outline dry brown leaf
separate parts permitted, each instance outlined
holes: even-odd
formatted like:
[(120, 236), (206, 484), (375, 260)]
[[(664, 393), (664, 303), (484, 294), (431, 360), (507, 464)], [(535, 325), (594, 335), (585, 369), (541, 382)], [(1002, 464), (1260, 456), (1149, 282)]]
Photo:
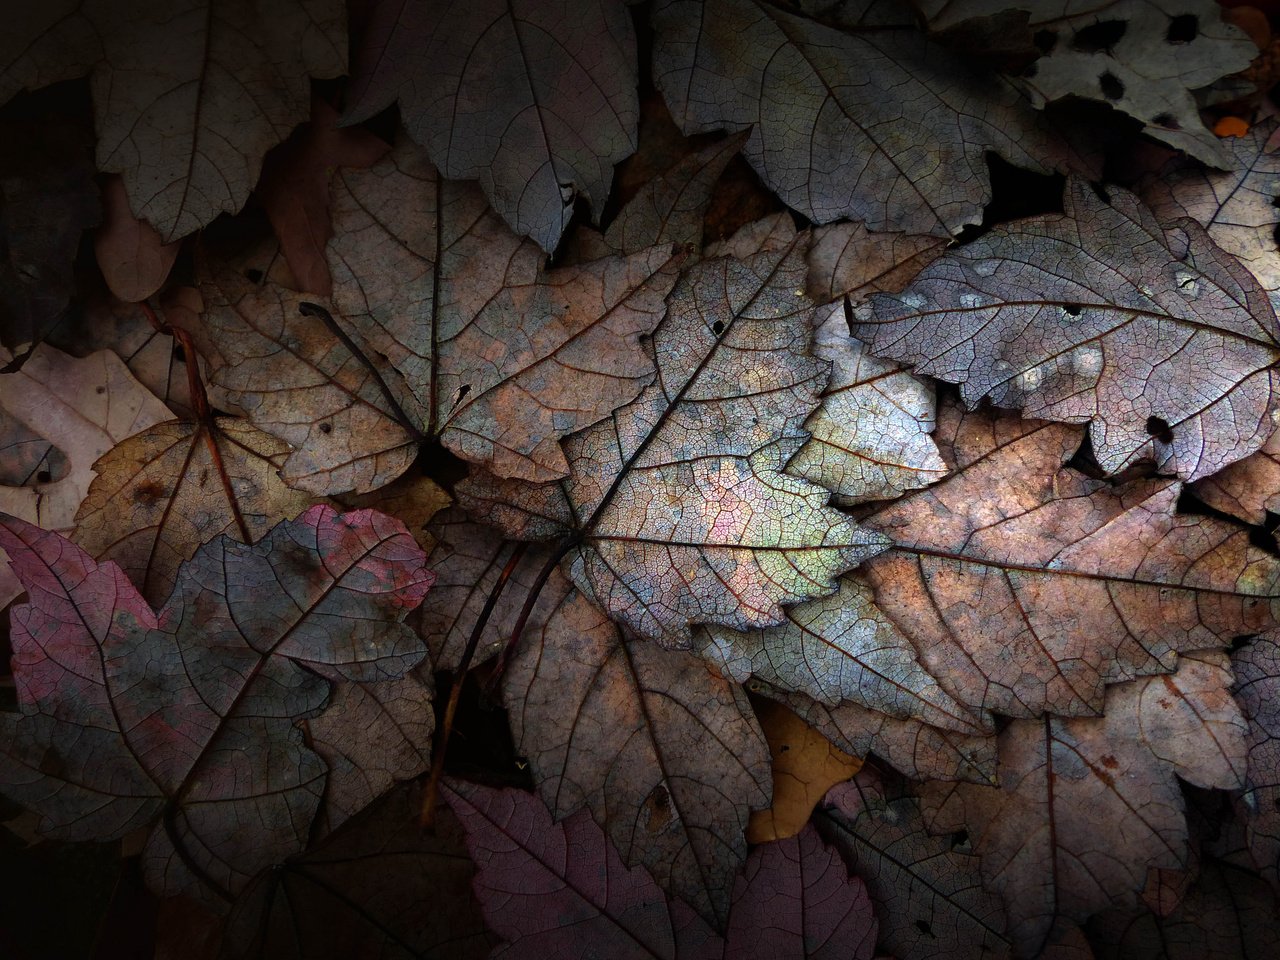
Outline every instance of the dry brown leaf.
[(762, 843), (794, 837), (807, 823), (815, 807), (831, 787), (854, 776), (862, 766), (862, 761), (843, 752), (789, 709), (773, 701), (762, 701), (754, 706), (770, 750), (773, 776), (773, 800), (769, 809), (753, 811), (747, 827), (747, 840), (752, 843)]
[(180, 242), (164, 243), (158, 232), (146, 221), (135, 218), (130, 208), (124, 181), (118, 176), (110, 176), (103, 187), (104, 222), (94, 235), (95, 254), (107, 286), (117, 299), (130, 303), (147, 300), (164, 285), (181, 246)]
[(929, 784), (924, 787), (926, 815), (932, 831), (967, 830), (980, 857), (985, 884), (1002, 895), (1010, 915), (1010, 936), (1018, 957), (1036, 957), (1063, 921), (1079, 923), (1106, 906), (1138, 903), (1152, 868), (1186, 869), (1190, 855), (1180, 779), (1207, 788), (1236, 789), (1244, 783), (1246, 725), (1230, 694), (1230, 662), (1223, 652), (1184, 654), (1175, 675), (1140, 679), (1108, 688), (1104, 717), (1013, 721), (1000, 735), (1000, 787)]
[(635, 396), (653, 378), (652, 360), (639, 343), (665, 313), (664, 297), (676, 278), (678, 260), (663, 246), (636, 255), (546, 271), (537, 244), (516, 237), (486, 205), (475, 187), (442, 180), (418, 149), (403, 145), (371, 170), (341, 173), (334, 182), (335, 236), (328, 248), (335, 283), (331, 317), (306, 298), (269, 283), (258, 285), (223, 266), (202, 287), (207, 312), (200, 322), (174, 321), (190, 328), (213, 367), (218, 396), (294, 448), (282, 471), (287, 482), (315, 493), (367, 492), (406, 470), (424, 438), (437, 437), (456, 454), (506, 476), (545, 481), (568, 473), (559, 438), (595, 422)]
[(1280, 616), (1280, 561), (1250, 544), (1248, 529), (1217, 517), (1176, 513), (1181, 484), (1168, 478), (1139, 479), (1116, 485), (1089, 478), (1066, 465), (1080, 446), (1083, 429), (992, 412), (963, 413), (952, 403), (940, 410), (937, 440), (953, 471), (945, 480), (879, 508), (863, 522), (896, 541), (893, 547), (861, 570), (874, 588), (877, 605), (914, 644), (926, 669), (964, 706), (1011, 716), (1094, 715), (1102, 709), (1104, 685), (1175, 668), (1178, 652), (1228, 645), (1235, 636), (1273, 627)]
[(295, 289), (328, 297), (332, 291), (332, 281), (325, 253), (326, 245), (333, 234), (330, 212), (330, 180), (336, 168), (366, 168), (377, 162), (390, 148), (389, 144), (360, 127), (338, 127), (338, 111), (313, 92), (311, 100), (311, 119), (282, 144), (267, 155), (256, 191), (262, 202), (295, 279)]

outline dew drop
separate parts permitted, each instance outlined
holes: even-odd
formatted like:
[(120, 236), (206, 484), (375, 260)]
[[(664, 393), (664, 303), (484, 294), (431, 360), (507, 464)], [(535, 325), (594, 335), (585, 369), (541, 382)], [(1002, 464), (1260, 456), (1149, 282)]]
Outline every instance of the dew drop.
[(1175, 278), (1179, 293), (1187, 297), (1194, 297), (1198, 295), (1199, 291), (1199, 283), (1194, 275), (1185, 271), (1177, 271)]
[(970, 309), (981, 308), (984, 304), (984, 298), (975, 294), (962, 294), (959, 299), (960, 304), (963, 308)]
[(1083, 347), (1076, 353), (1074, 364), (1078, 372), (1089, 376), (1093, 376), (1101, 372), (1103, 364), (1103, 356), (1101, 350), (1095, 348)]
[(922, 295), (918, 293), (904, 295), (902, 299), (905, 304), (913, 309), (920, 309), (924, 307), (926, 303), (926, 298)]
[(1039, 367), (1032, 367), (1022, 372), (1018, 379), (1023, 390), (1031, 390), (1039, 385), (1041, 378), (1041, 372)]
[(973, 266), (973, 271), (980, 276), (985, 277), (990, 277), (995, 273), (998, 267), (998, 262), (994, 259), (985, 259), (976, 262)]

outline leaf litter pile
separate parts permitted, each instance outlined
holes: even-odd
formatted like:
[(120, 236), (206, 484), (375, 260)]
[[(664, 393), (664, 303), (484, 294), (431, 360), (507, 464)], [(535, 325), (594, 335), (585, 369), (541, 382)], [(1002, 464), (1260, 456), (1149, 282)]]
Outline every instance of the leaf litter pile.
[(1280, 947), (1280, 118), (1280, 5), (1184, 0), (486, 0), (410, 3), (86, 0), (22, 6), (0, 33), (0, 584), (9, 667), (0, 690), (0, 953), (17, 958), (947, 958), (1272, 957)]

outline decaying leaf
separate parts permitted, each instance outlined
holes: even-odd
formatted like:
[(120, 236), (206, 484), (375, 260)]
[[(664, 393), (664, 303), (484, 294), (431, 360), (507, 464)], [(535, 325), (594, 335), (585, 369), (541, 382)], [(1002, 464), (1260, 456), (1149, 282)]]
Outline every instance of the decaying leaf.
[[(24, 428), (19, 436), (41, 438), (62, 455), (64, 468), (55, 473), (57, 463), (47, 463), (48, 471), (37, 469), (29, 484), (0, 487), (0, 510), (49, 530), (69, 532), (94, 478), (94, 462), (126, 438), (171, 416), (168, 409), (135, 380), (118, 357), (104, 350), (79, 360), (42, 344), (31, 353), (18, 371), (0, 375), (0, 410), (10, 426)], [(7, 567), (0, 574), (0, 606), (8, 603), (19, 591), (17, 580)], [(8, 355), (0, 348), (0, 359)]]
[(1010, 935), (1017, 957), (1036, 957), (1060, 920), (1082, 922), (1103, 907), (1136, 904), (1152, 869), (1185, 869), (1189, 858), (1183, 799), (1177, 777), (1203, 787), (1234, 790), (1244, 783), (1246, 725), (1230, 695), (1229, 660), (1223, 652), (1184, 654), (1175, 675), (1147, 678), (1108, 688), (1104, 717), (1013, 721), (999, 736), (1000, 787), (958, 784), (924, 786), (926, 816), (933, 831), (967, 830), (980, 857), (985, 884), (1003, 897), (1010, 916)]
[(944, 252), (951, 241), (934, 236), (869, 231), (863, 222), (833, 224), (815, 229), (808, 256), (809, 268), (807, 287), (811, 296), (819, 302), (834, 301), (846, 296), (856, 303), (875, 292), (897, 292), (907, 285), (921, 269)]
[(822, 835), (838, 849), (853, 872), (865, 882), (880, 920), (880, 945), (900, 960), (969, 960), (999, 960), (1008, 956), (1005, 913), (999, 898), (982, 888), (978, 857), (971, 855), (966, 838), (958, 836), (932, 836), (926, 831), (917, 800), (887, 790), (872, 767), (865, 767), (852, 782), (833, 787), (819, 807), (815, 820)]
[(365, 168), (375, 163), (390, 149), (390, 145), (360, 127), (338, 128), (338, 112), (322, 98), (313, 94), (311, 101), (311, 119), (279, 147), (266, 156), (257, 191), (294, 276), (297, 289), (327, 297), (332, 293), (332, 282), (326, 257), (326, 246), (333, 233), (330, 212), (330, 180), (336, 168)]
[[(0, 346), (20, 354), (43, 340), (62, 320), (75, 285), (73, 263), (83, 232), (101, 222), (102, 212), (92, 159), (92, 138), (88, 117), (55, 117), (0, 119)], [(3, 69), (0, 65), (0, 103), (5, 99)], [(9, 34), (0, 39), (0, 64), (3, 64), (3, 47)]]
[(771, 806), (766, 810), (753, 811), (748, 825), (747, 838), (751, 843), (765, 843), (795, 836), (806, 826), (816, 805), (832, 786), (853, 777), (861, 767), (861, 760), (844, 753), (791, 710), (774, 701), (764, 700), (754, 707), (769, 746), (772, 761), (773, 789)]
[(1235, 696), (1248, 723), (1248, 764), (1244, 802), (1248, 820), (1248, 842), (1254, 860), (1265, 878), (1280, 892), (1280, 709), (1280, 640), (1273, 633), (1257, 638), (1231, 655), (1236, 677)]
[(586, 806), (628, 864), (641, 865), (665, 889), (721, 928), (728, 917), (733, 880), (746, 855), (745, 829), (751, 809), (768, 806), (771, 797), (768, 749), (742, 689), (711, 674), (693, 655), (623, 638), (617, 626), (558, 574), (543, 591), (551, 605), (542, 624), (531, 625), (507, 675), (503, 690), (517, 750), (528, 758), (540, 796), (558, 820)]
[(1020, 76), (1019, 83), (1036, 106), (1070, 97), (1097, 100), (1141, 121), (1145, 133), (1216, 167), (1230, 166), (1230, 153), (1201, 121), (1193, 91), (1247, 68), (1259, 50), (1242, 29), (1224, 22), (1220, 5), (1214, 0), (1180, 0), (1176, 3), (1155, 4), (1140, 0), (1114, 0), (1064, 17), (1063, 3), (1050, 0), (1013, 3), (997, 0), (988, 5), (992, 12), (1014, 4), (1032, 11), (1028, 29), (1036, 33), (1042, 56)]
[(239, 419), (220, 417), (206, 422), (170, 420), (153, 426), (116, 445), (94, 464), (95, 476), (77, 516), (74, 541), (95, 558), (115, 561), (148, 602), (158, 607), (172, 590), (180, 565), (194, 554), (200, 545), (222, 534), (250, 544), (282, 519), (296, 515), (311, 504), (311, 497), (285, 486), (277, 472), (288, 454), (288, 446)]
[(722, 940), (681, 901), (666, 898), (643, 868), (626, 869), (598, 827), (580, 813), (556, 825), (536, 798), (514, 791), (496, 791), (458, 781), (444, 793), (465, 829), (467, 844), (478, 867), (475, 888), (487, 921), (507, 942), (493, 957), (535, 956), (549, 960), (596, 956), (627, 960), (656, 957), (671, 960), (761, 960), (802, 955), (817, 960), (868, 960), (874, 953), (876, 926), (865, 888), (810, 828), (792, 839), (756, 848), (734, 888), (734, 907)]
[(0, 774), (3, 793), (40, 812), (43, 833), (66, 839), (114, 839), (153, 824), (143, 855), (147, 875), (157, 892), (233, 896), (259, 870), (303, 849), (324, 790), (327, 765), (305, 743), (293, 720), (317, 713), (327, 702), (330, 678), (366, 682), (399, 678), (424, 657), (425, 646), (401, 621), (432, 584), (423, 553), (397, 520), (369, 511), (342, 514), (318, 505), (247, 547), (223, 536), (204, 545), (181, 567), (174, 594), (156, 614), (113, 562), (99, 564), (72, 542), (13, 517), (0, 521), (0, 541), (33, 600), (13, 610), (14, 673), (21, 715), (1, 714), (9, 760)]
[(423, 5), (377, 2), (353, 71), (355, 87), (346, 119), (367, 119), (399, 98), (404, 125), (448, 179), (478, 179), (493, 207), (519, 234), (530, 236), (546, 250), (554, 250), (580, 196), (589, 200), (598, 216), (608, 195), (614, 165), (635, 149), (638, 112), (635, 35), (623, 0), (571, 0), (553, 5), (533, 0), (454, 0)]
[(1178, 652), (1228, 645), (1235, 636), (1270, 628), (1280, 614), (1280, 561), (1250, 544), (1248, 529), (1215, 517), (1175, 513), (1182, 484), (1170, 479), (1140, 479), (1114, 486), (1065, 467), (1080, 445), (1082, 429), (986, 411), (964, 414), (950, 403), (941, 410), (937, 440), (954, 472), (941, 482), (882, 507), (863, 522), (893, 539), (895, 546), (861, 571), (873, 586), (877, 605), (914, 644), (925, 667), (960, 704), (1012, 716), (1095, 715), (1103, 708), (1103, 685), (1175, 668)]
[(269, 283), (259, 285), (224, 267), (201, 286), (208, 312), (192, 330), (210, 360), (219, 394), (259, 426), (294, 447), (281, 473), (290, 484), (317, 494), (372, 490), (401, 474), (416, 455), (419, 441), (436, 436), (455, 453), (503, 475), (544, 482), (568, 474), (559, 438), (596, 422), (633, 398), (653, 377), (652, 361), (638, 342), (661, 320), (679, 262), (666, 247), (544, 272), (542, 251), (517, 237), (488, 208), (476, 187), (442, 180), (418, 149), (404, 145), (369, 171), (343, 171), (334, 180), (333, 212), (336, 235), (328, 247), (334, 286), (331, 316), (304, 297)]
[(1030, 218), (1003, 226), (933, 262), (901, 295), (873, 295), (869, 306), (860, 309), (852, 331), (878, 355), (911, 363), (917, 371), (960, 384), (963, 397), (972, 406), (983, 396), (1032, 416), (1091, 425), (1092, 448), (1102, 469), (1114, 473), (1141, 459), (1153, 459), (1160, 469), (1193, 481), (1257, 450), (1275, 429), (1280, 405), (1272, 366), (1280, 357), (1276, 316), (1258, 282), (1191, 220), (1161, 226), (1129, 192), (1113, 189), (1108, 204), (1084, 180), (1068, 181), (1064, 214)]
[(275, 4), (262, 16), (250, 0), (159, 0), (142, 4), (132, 0), (88, 0), (84, 2), (29, 5), (9, 21), (0, 42), (0, 103), (20, 90), (90, 74), (94, 93), (98, 168), (122, 174), (136, 216), (152, 222), (166, 243), (195, 231), (223, 212), (237, 212), (249, 195), (267, 150), (283, 140), (307, 114), (310, 76), (333, 77), (346, 73), (345, 10), (338, 0), (294, 0)]
[(94, 237), (94, 249), (102, 275), (113, 295), (122, 301), (132, 303), (146, 300), (165, 283), (181, 246), (178, 242), (164, 243), (159, 234), (147, 221), (135, 218), (131, 210), (123, 179), (118, 176), (108, 178), (103, 190), (103, 224)]
[(1016, 163), (1046, 172), (1068, 153), (1007, 81), (976, 77), (946, 50), (907, 30), (842, 32), (760, 0), (663, 0), (655, 6), (654, 80), (684, 133), (753, 127), (743, 154), (784, 202), (818, 224), (844, 218), (865, 222), (869, 228), (946, 236), (977, 220), (991, 195), (984, 152), (992, 149)]
[(653, 337), (658, 381), (607, 421), (571, 437), (563, 444), (571, 469), (567, 480), (535, 488), (486, 478), (470, 478), (456, 489), (461, 503), (485, 513), (511, 536), (527, 540), (573, 535), (564, 560), (570, 578), (614, 617), (642, 635), (679, 648), (691, 645), (690, 623), (710, 623), (742, 630), (780, 623), (785, 618), (780, 605), (831, 593), (836, 575), (882, 550), (886, 543), (827, 506), (828, 491), (781, 470), (807, 436), (801, 429), (827, 379), (828, 364), (810, 355), (812, 304), (804, 292), (804, 237), (779, 250), (702, 262), (685, 272), (670, 298), (668, 314)]
[(469, 884), (474, 870), (467, 857), (461, 827), (448, 808), (438, 811), (433, 832), (422, 831), (417, 822), (420, 801), (412, 789), (400, 789), (379, 801), (320, 844), (256, 878), (235, 903), (227, 923), (223, 954), (245, 960), (348, 960), (359, 957), (416, 958), (423, 960), (482, 960), (497, 940), (486, 932)]

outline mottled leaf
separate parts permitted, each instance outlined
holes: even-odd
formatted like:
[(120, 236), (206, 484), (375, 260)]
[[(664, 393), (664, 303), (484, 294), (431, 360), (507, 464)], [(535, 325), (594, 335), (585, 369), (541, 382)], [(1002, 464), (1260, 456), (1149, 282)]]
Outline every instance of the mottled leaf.
[(133, 216), (122, 177), (111, 176), (103, 187), (103, 224), (94, 234), (94, 249), (99, 267), (111, 293), (122, 301), (137, 302), (146, 300), (160, 289), (167, 279), (181, 246), (178, 242), (164, 243), (158, 232), (147, 222)]
[(635, 38), (630, 16), (621, 0), (574, 0), (549, 5), (536, 0), (448, 2), (426, 4), (376, 3), (353, 73), (355, 87), (346, 119), (366, 119), (398, 99), (405, 126), (447, 178), (478, 179), (494, 208), (520, 234), (530, 236), (548, 251), (554, 250), (580, 196), (588, 200), (598, 215), (607, 198), (614, 165), (635, 149), (638, 112)]
[(153, 824), (143, 856), (148, 879), (159, 892), (225, 896), (240, 890), (257, 871), (303, 848), (323, 792), (327, 766), (305, 743), (293, 720), (319, 712), (329, 696), (327, 677), (363, 682), (402, 677), (426, 652), (417, 637), (400, 622), (431, 585), (423, 554), (399, 522), (370, 511), (342, 514), (318, 505), (248, 547), (224, 537), (204, 545), (181, 567), (174, 595), (156, 614), (113, 562), (99, 564), (71, 542), (15, 518), (0, 522), (0, 541), (33, 600), (13, 611), (14, 672), (21, 715), (3, 714), (9, 760), (1, 775), (5, 794), (40, 812), (43, 833), (66, 839), (112, 839)]
[(475, 187), (441, 180), (419, 150), (405, 145), (369, 171), (341, 172), (334, 180), (333, 212), (336, 235), (328, 246), (334, 289), (331, 319), (302, 297), (269, 283), (260, 286), (224, 267), (202, 286), (208, 313), (192, 331), (203, 344), (222, 395), (260, 427), (295, 447), (281, 473), (290, 484), (315, 493), (371, 490), (406, 470), (421, 439), (438, 436), (451, 451), (504, 475), (545, 482), (569, 472), (558, 439), (597, 421), (633, 398), (653, 378), (652, 361), (638, 343), (661, 319), (678, 264), (666, 247), (544, 272), (542, 251), (517, 237), (491, 212)]
[[(1201, 122), (1199, 107), (1191, 92), (1248, 67), (1259, 51), (1243, 30), (1225, 22), (1217, 0), (1183, 0), (1170, 4), (1154, 4), (1140, 0), (1115, 0), (1067, 17), (1061, 2), (1029, 3), (1032, 14), (1028, 29), (1043, 34), (1038, 42), (1043, 54), (1018, 80), (1036, 106), (1068, 98), (1083, 98), (1102, 102), (1142, 122), (1144, 132), (1213, 166), (1229, 167), (1230, 154)], [(992, 13), (1014, 4), (1007, 0), (996, 0), (988, 5)]]
[(564, 562), (572, 580), (614, 617), (642, 635), (680, 648), (691, 645), (689, 623), (704, 622), (742, 629), (781, 623), (781, 605), (832, 592), (835, 575), (882, 550), (885, 543), (827, 506), (827, 490), (782, 472), (782, 467), (807, 436), (801, 429), (827, 379), (828, 364), (810, 355), (812, 305), (804, 292), (804, 237), (779, 251), (705, 261), (686, 272), (670, 298), (669, 313), (653, 337), (659, 380), (607, 421), (568, 439), (564, 445), (571, 472), (567, 480), (537, 488), (473, 477), (457, 487), (460, 503), (487, 514), (515, 538), (543, 538), (573, 534)]
[[(88, 117), (64, 116), (61, 110), (51, 115), (9, 118), (0, 114), (0, 345), (20, 354), (44, 339), (62, 320), (75, 286), (73, 263), (84, 231), (101, 222), (102, 210), (92, 157), (92, 140)], [(0, 38), (0, 63), (2, 58), (7, 35)], [(0, 102), (7, 98), (3, 96), (3, 75), (0, 71)]]
[(943, 256), (925, 269), (903, 295), (874, 295), (852, 328), (875, 354), (911, 363), (918, 370), (958, 384), (967, 403), (988, 395), (997, 405), (1020, 408), (1026, 415), (1091, 425), (1092, 448), (1102, 469), (1113, 473), (1141, 459), (1154, 459), (1160, 469), (1193, 481), (1257, 450), (1276, 427), (1278, 399), (1272, 366), (1280, 357), (1276, 316), (1256, 279), (1190, 220), (1162, 226), (1130, 193), (1114, 189), (1107, 204), (1083, 180), (1068, 182), (1065, 214), (1017, 220)]
[(9, 20), (0, 43), (0, 103), (18, 91), (90, 74), (94, 93), (98, 168), (123, 175), (135, 216), (151, 221), (166, 242), (196, 231), (222, 212), (237, 212), (250, 194), (267, 150), (283, 140), (307, 114), (310, 76), (334, 77), (346, 72), (346, 31), (343, 5), (335, 0), (296, 0), (272, 4), (268, 15), (248, 0), (155, 0), (89, 0), (30, 5)]
[[(104, 350), (79, 360), (43, 344), (35, 349), (16, 372), (0, 374), (0, 410), (11, 425), (25, 427), (25, 435), (42, 438), (63, 455), (66, 469), (56, 470), (56, 463), (47, 463), (47, 472), (38, 468), (30, 484), (0, 487), (0, 510), (50, 530), (69, 531), (94, 479), (94, 462), (118, 443), (137, 432), (170, 417), (168, 409), (135, 380), (117, 356)], [(20, 590), (17, 580), (7, 566), (0, 573), (0, 606), (8, 603)], [(0, 360), (9, 357), (0, 347)]]
[(921, 269), (944, 252), (950, 241), (935, 236), (869, 231), (863, 222), (834, 224), (816, 229), (808, 256), (809, 270), (807, 285), (810, 295), (820, 302), (837, 300), (846, 295), (856, 302), (875, 292), (897, 292), (907, 285)]
[(1036, 957), (1059, 919), (1081, 922), (1103, 907), (1137, 904), (1152, 868), (1186, 869), (1189, 855), (1184, 803), (1177, 778), (1205, 787), (1232, 789), (1243, 785), (1246, 725), (1230, 695), (1229, 659), (1221, 652), (1183, 655), (1176, 675), (1142, 679), (1108, 688), (1104, 717), (1013, 721), (1000, 735), (1000, 787), (963, 784), (925, 786), (926, 815), (933, 831), (966, 829), (981, 860), (985, 884), (1003, 897), (1010, 916), (1010, 935), (1017, 957)]
[(1265, 878), (1280, 892), (1280, 710), (1280, 642), (1274, 633), (1255, 639), (1231, 655), (1236, 677), (1235, 696), (1248, 723), (1248, 764), (1244, 804), (1247, 814), (1249, 847), (1255, 862)]
[(330, 210), (330, 180), (336, 168), (366, 168), (378, 161), (390, 148), (389, 144), (360, 127), (339, 128), (337, 111), (318, 95), (311, 98), (311, 119), (279, 147), (268, 154), (256, 189), (296, 281), (297, 289), (327, 297), (332, 293), (332, 282), (326, 257), (326, 246), (333, 234)]
[(949, 404), (941, 411), (938, 440), (954, 472), (941, 482), (881, 508), (864, 522), (895, 540), (895, 547), (863, 568), (879, 607), (914, 644), (926, 669), (962, 704), (1011, 716), (1094, 715), (1103, 708), (1103, 685), (1175, 668), (1177, 652), (1229, 645), (1234, 636), (1271, 627), (1280, 613), (1280, 562), (1250, 544), (1248, 529), (1214, 517), (1175, 513), (1182, 485), (1170, 479), (1140, 479), (1114, 486), (1065, 467), (1080, 444), (1082, 429), (985, 412), (963, 414)]
[(748, 824), (747, 837), (751, 843), (764, 843), (796, 836), (807, 824), (816, 805), (833, 785), (851, 778), (861, 768), (861, 760), (844, 753), (792, 711), (777, 702), (762, 700), (755, 707), (771, 756), (773, 783), (772, 802), (767, 810), (754, 811)]
[(795, 838), (755, 849), (734, 889), (734, 910), (728, 921), (727, 940), (722, 940), (679, 900), (667, 900), (643, 868), (626, 869), (597, 826), (581, 814), (556, 825), (534, 797), (513, 791), (500, 792), (457, 782), (445, 794), (466, 831), (468, 845), (477, 864), (476, 891), (489, 924), (508, 942), (493, 957), (536, 956), (549, 959), (582, 957), (753, 960), (803, 956), (823, 960), (872, 957), (877, 927), (862, 882), (849, 876), (841, 860), (809, 828)]
[(422, 831), (416, 820), (421, 801), (413, 790), (401, 788), (358, 815), (321, 843), (255, 879), (237, 900), (228, 919), (222, 956), (228, 960), (341, 960), (372, 957), (395, 960), (482, 960), (496, 940), (485, 929), (469, 885), (473, 872), (458, 822), (449, 809), (437, 810), (433, 832)]
[(902, 796), (899, 791), (887, 792), (872, 768), (866, 767), (852, 782), (832, 788), (817, 811), (816, 822), (821, 833), (834, 844), (856, 876), (864, 880), (880, 920), (880, 948), (903, 960), (928, 960), (932, 958), (998, 960), (1009, 955), (1005, 915), (1000, 899), (982, 888), (978, 859), (969, 852), (967, 842), (955, 836), (931, 836), (926, 830), (916, 799)]
[(1006, 81), (973, 76), (950, 53), (908, 30), (845, 33), (758, 0), (663, 0), (655, 10), (654, 80), (685, 133), (753, 127), (743, 154), (784, 202), (818, 224), (844, 218), (865, 221), (869, 228), (948, 235), (977, 220), (991, 195), (984, 152), (994, 150), (1016, 163), (1045, 171), (1067, 153)]
[(664, 888), (722, 927), (728, 915), (733, 879), (746, 855), (745, 830), (751, 808), (767, 807), (771, 795), (768, 749), (742, 690), (710, 673), (693, 655), (623, 638), (615, 624), (557, 574), (542, 592), (549, 602), (543, 622), (530, 626), (507, 674), (503, 690), (517, 751), (528, 758), (540, 796), (558, 820), (586, 805), (628, 864), (643, 866)]
[(74, 541), (95, 558), (115, 561), (148, 602), (158, 607), (171, 592), (181, 563), (189, 559), (200, 545), (222, 534), (250, 544), (282, 519), (294, 516), (311, 504), (311, 497), (285, 486), (277, 474), (289, 451), (286, 445), (239, 419), (221, 417), (202, 422), (169, 420), (152, 426), (113, 447), (93, 465), (96, 474), (77, 515)]

